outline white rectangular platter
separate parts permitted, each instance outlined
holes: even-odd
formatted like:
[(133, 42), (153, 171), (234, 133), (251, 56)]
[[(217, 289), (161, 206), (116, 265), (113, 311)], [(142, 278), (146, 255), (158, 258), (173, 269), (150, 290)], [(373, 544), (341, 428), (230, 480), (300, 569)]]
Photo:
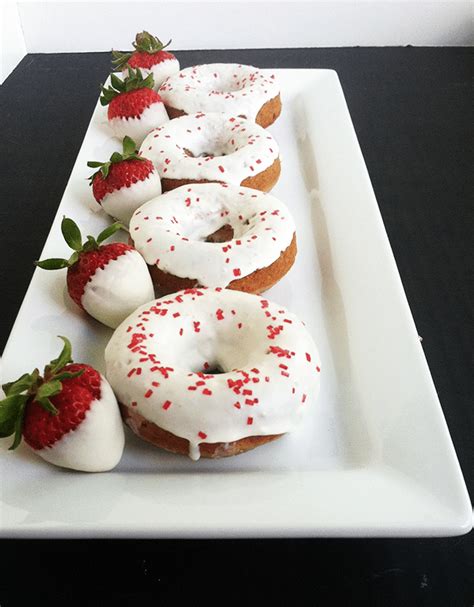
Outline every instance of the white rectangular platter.
[[(0, 533), (5, 537), (144, 537), (433, 536), (462, 534), (471, 528), (472, 514), (468, 495), (395, 263), (336, 72), (325, 70), (275, 70), (281, 84), (284, 112), (270, 130), (280, 144), (283, 170), (273, 193), (289, 206), (296, 220), (299, 253), (292, 271), (266, 295), (301, 316), (319, 346), (322, 363), (322, 391), (305, 425), (293, 434), (236, 458), (196, 462), (157, 450), (128, 434), (125, 455), (114, 472), (94, 475), (64, 471), (45, 464), (23, 447), (15, 453), (5, 451), (10, 441), (1, 441)], [(56, 357), (59, 333), (73, 340), (75, 360), (88, 362), (103, 370), (103, 351), (112, 331), (79, 313), (66, 295), (64, 272), (35, 271), (3, 356), (3, 382)], [(119, 144), (108, 134), (104, 108), (97, 106), (41, 257), (64, 256), (66, 248), (59, 230), (63, 214), (75, 218), (84, 233), (95, 234), (110, 221), (93, 205), (87, 182), (87, 160), (105, 159)]]

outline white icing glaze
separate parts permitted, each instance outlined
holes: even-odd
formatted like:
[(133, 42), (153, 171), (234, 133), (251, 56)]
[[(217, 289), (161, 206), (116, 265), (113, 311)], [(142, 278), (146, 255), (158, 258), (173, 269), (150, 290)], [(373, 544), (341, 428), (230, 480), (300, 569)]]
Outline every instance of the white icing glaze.
[[(200, 285), (207, 287), (225, 287), (234, 280), (248, 275), (258, 269), (266, 267), (273, 263), (290, 244), (295, 232), (295, 226), (288, 208), (273, 196), (248, 188), (231, 186), (224, 184), (208, 183), (180, 187), (149, 201), (136, 211), (130, 223), (130, 232), (134, 245), (150, 266), (156, 264), (158, 268), (179, 277), (197, 279)], [(232, 240), (221, 243), (205, 242), (205, 238), (226, 224), (231, 225), (234, 231)]]
[(156, 101), (149, 106), (144, 110), (139, 118), (134, 117), (128, 118), (115, 117), (108, 121), (115, 137), (121, 140), (127, 135), (130, 137), (139, 145), (151, 130), (169, 121), (169, 118), (164, 105), (161, 101)]
[(115, 259), (110, 261), (102, 268), (98, 268), (85, 287), (81, 302), (85, 310), (92, 316), (104, 324), (115, 329), (123, 320), (139, 306), (153, 299), (154, 293), (152, 281), (145, 261), (136, 250), (130, 250)]
[[(126, 319), (114, 333), (105, 351), (106, 374), (120, 403), (131, 407), (160, 427), (190, 442), (190, 454), (197, 458), (197, 445), (201, 443), (231, 442), (247, 436), (279, 434), (293, 430), (307, 412), (319, 389), (319, 357), (315, 344), (300, 320), (281, 306), (255, 295), (224, 289), (190, 289), (143, 305)], [(204, 374), (202, 370), (220, 368), (221, 374)]]
[(119, 189), (106, 194), (100, 203), (105, 212), (125, 225), (128, 226), (131, 217), (135, 210), (147, 201), (161, 194), (161, 180), (155, 168), (145, 179), (133, 183), (128, 187), (125, 186)]
[[(149, 68), (139, 68), (144, 77), (152, 72), (154, 79), (154, 90), (157, 91), (167, 78), (179, 72), (180, 65), (176, 57), (171, 57), (163, 60)], [(122, 76), (124, 77), (128, 76), (128, 69), (126, 66), (122, 71)]]
[(187, 68), (172, 76), (161, 86), (159, 93), (166, 105), (184, 111), (189, 115), (200, 111), (207, 112), (222, 112), (242, 116), (254, 121), (261, 107), (268, 101), (278, 96), (279, 88), (273, 75), (266, 75), (256, 67), (244, 65), (219, 63), (200, 65)]
[(82, 471), (93, 472), (98, 472), (110, 470), (116, 466), (121, 458), (124, 446), (124, 432), (118, 405), (114, 394), (109, 384), (105, 378), (101, 377), (101, 395), (99, 400), (92, 401), (84, 419), (76, 429), (69, 432), (51, 446), (34, 451), (47, 461), (55, 465)]
[[(245, 178), (257, 175), (273, 164), (279, 156), (278, 145), (272, 136), (263, 128), (251, 121), (220, 113), (198, 113), (172, 120), (150, 132), (142, 144), (140, 150), (143, 155), (153, 161), (162, 178), (203, 180), (224, 182), (240, 185)], [(187, 155), (186, 150), (190, 151), (194, 157)], [(214, 155), (204, 157), (203, 153)]]

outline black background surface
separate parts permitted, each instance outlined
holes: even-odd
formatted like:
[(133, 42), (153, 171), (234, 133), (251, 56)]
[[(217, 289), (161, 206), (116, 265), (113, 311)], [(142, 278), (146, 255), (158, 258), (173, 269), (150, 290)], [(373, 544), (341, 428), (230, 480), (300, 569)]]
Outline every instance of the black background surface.
[[(471, 496), (474, 487), (471, 346), (473, 342), (472, 295), (472, 214), (473, 120), (471, 88), (472, 50), (425, 48), (384, 48), (194, 51), (176, 53), (184, 66), (216, 61), (249, 63), (263, 67), (330, 68), (338, 72), (407, 295)], [(473, 606), (474, 557), (472, 534), (460, 538), (393, 540), (271, 540), (205, 541), (115, 540), (67, 541), (1, 541), (0, 606), (7, 607), (32, 601), (36, 604), (89, 605), (170, 604), (185, 598), (196, 603), (224, 604), (230, 598), (248, 602), (305, 605), (379, 605), (384, 607), (411, 605)], [(28, 55), (0, 89), (1, 124), (0, 275), (2, 286), (0, 344), (3, 348), (34, 269), (31, 261), (39, 256), (97, 100), (99, 83), (109, 74), (109, 54)]]

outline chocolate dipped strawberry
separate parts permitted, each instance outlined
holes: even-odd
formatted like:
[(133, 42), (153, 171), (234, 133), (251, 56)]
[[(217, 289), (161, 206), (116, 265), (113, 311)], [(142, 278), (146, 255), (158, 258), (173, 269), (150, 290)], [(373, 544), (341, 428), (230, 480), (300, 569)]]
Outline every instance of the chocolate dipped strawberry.
[(174, 54), (164, 50), (171, 42), (164, 44), (156, 37), (145, 31), (136, 34), (135, 40), (132, 44), (135, 50), (130, 53), (123, 53), (116, 51), (112, 51), (114, 70), (117, 71), (122, 70), (125, 74), (127, 67), (138, 68), (146, 75), (152, 74), (154, 79), (154, 86), (156, 91), (168, 77), (179, 72), (180, 67), (179, 62)]
[(104, 211), (127, 226), (134, 211), (145, 202), (161, 194), (161, 183), (159, 175), (151, 161), (138, 154), (135, 142), (129, 137), (124, 137), (123, 142), (123, 153), (114, 152), (108, 162), (101, 162), (91, 161), (86, 164), (90, 167), (99, 169), (90, 178), (94, 198), (103, 207)]
[(80, 229), (73, 220), (64, 217), (61, 226), (62, 233), (68, 245), (74, 250), (69, 259), (53, 258), (35, 262), (41, 269), (52, 270), (67, 268), (67, 286), (69, 294), (76, 304), (102, 323), (114, 329), (139, 306), (154, 298), (154, 290), (146, 263), (139, 253), (131, 246), (118, 242), (102, 245), (104, 241), (122, 227), (119, 223), (113, 224), (104, 230), (95, 238), (89, 235), (83, 244)]
[(158, 93), (153, 90), (154, 76), (150, 74), (144, 78), (139, 68), (135, 70), (129, 67), (127, 76), (122, 80), (115, 74), (111, 73), (111, 87), (101, 87), (102, 93), (100, 101), (103, 106), (108, 105), (107, 115), (109, 124), (115, 136), (121, 140), (127, 135), (140, 144), (146, 136), (152, 129), (161, 125), (169, 120), (165, 107)]
[(41, 376), (38, 369), (2, 386), (6, 397), (0, 403), (0, 437), (7, 437), (13, 435), (14, 439), (10, 449), (15, 449), (23, 439), (34, 452), (47, 461), (57, 466), (91, 472), (107, 471), (115, 467), (121, 458), (124, 446), (124, 433), (117, 401), (108, 381), (97, 371), (89, 365), (72, 363), (70, 341), (63, 336), (64, 346), (58, 358), (48, 364)]

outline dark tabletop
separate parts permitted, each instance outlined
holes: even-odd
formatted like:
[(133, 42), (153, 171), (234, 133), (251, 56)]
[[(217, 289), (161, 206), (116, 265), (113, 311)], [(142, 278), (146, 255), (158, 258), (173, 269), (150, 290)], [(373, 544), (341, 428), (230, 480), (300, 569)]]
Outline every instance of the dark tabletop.
[[(423, 338), (423, 346), (471, 496), (474, 489), (471, 347), (474, 342), (471, 295), (472, 221), (473, 114), (470, 82), (472, 75), (472, 50), (424, 48), (383, 48), (199, 51), (177, 53), (183, 66), (216, 61), (249, 63), (263, 67), (332, 68), (339, 74), (418, 331)], [(460, 538), (392, 540), (289, 540), (189, 541), (116, 540), (64, 541), (1, 541), (0, 607), (28, 604), (94, 605), (179, 604), (181, 599), (224, 605), (230, 596), (252, 604), (311, 605), (376, 605), (383, 607), (413, 605), (472, 606), (474, 561), (472, 534)], [(98, 85), (109, 72), (109, 54), (88, 54), (28, 55), (0, 89), (1, 127), (0, 265), (2, 316), (0, 343), (2, 350), (33, 272), (32, 261), (39, 256), (89, 122), (98, 94)]]

